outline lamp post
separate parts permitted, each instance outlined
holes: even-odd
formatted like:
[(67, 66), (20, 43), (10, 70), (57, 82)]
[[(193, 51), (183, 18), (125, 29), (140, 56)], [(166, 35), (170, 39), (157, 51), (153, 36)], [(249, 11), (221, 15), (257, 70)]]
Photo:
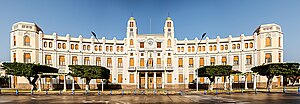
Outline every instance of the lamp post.
[[(199, 85), (198, 76), (198, 70), (196, 69), (195, 73), (196, 71), (196, 91), (198, 91), (198, 85), (199, 87), (198, 83)], [(200, 42), (196, 45), (198, 45), (197, 48), (199, 48), (199, 45), (204, 37), (205, 37), (206, 33), (203, 33), (201, 37)], [(196, 56), (199, 49), (196, 51), (196, 55), (194, 56)]]

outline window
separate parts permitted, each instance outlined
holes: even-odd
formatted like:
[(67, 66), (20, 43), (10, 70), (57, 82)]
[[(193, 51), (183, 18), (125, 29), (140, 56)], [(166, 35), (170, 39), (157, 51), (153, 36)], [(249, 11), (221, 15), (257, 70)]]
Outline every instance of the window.
[(89, 57), (84, 57), (84, 65), (90, 65), (90, 61)]
[(98, 46), (95, 45), (95, 51), (98, 51)]
[(58, 47), (60, 50), (61, 46), (61, 43), (58, 43)]
[(205, 51), (205, 46), (202, 46), (202, 49), (200, 50)]
[(181, 50), (181, 52), (184, 52), (184, 47), (182, 45)]
[(123, 65), (122, 58), (118, 58), (118, 67), (123, 67)]
[(16, 46), (16, 38), (17, 37), (13, 36), (13, 45)]
[(130, 58), (130, 65), (128, 66), (134, 66), (134, 58)]
[(212, 46), (210, 44), (209, 49), (209, 51), (212, 51)]
[(195, 52), (195, 48), (196, 47), (192, 46), (192, 52)]
[(183, 67), (183, 60), (184, 59), (180, 58), (178, 60), (178, 67)]
[(251, 41), (249, 46), (251, 47), (249, 48), (253, 48), (253, 43)]
[(130, 27), (134, 27), (134, 23), (132, 22), (130, 22)]
[(62, 45), (64, 50), (65, 48), (66, 50), (66, 44), (64, 43)]
[(251, 65), (252, 63), (252, 56), (250, 55), (246, 55), (246, 63), (247, 65)]
[(52, 48), (52, 42), (49, 42), (49, 48)]
[(107, 58), (107, 67), (112, 67), (112, 59), (111, 58)]
[(144, 56), (144, 53), (141, 53), (141, 56)]
[(71, 44), (71, 48), (73, 51), (74, 47), (74, 44)]
[(113, 46), (110, 46), (110, 52), (114, 51), (113, 50)]
[(240, 49), (240, 44), (237, 44), (237, 49)]
[(245, 43), (245, 48), (248, 49), (248, 43)]
[(100, 57), (96, 57), (96, 66), (101, 66), (101, 58)]
[(83, 45), (83, 50), (86, 50), (86, 45)]
[(140, 48), (144, 48), (144, 42), (140, 42)]
[(278, 40), (278, 47), (281, 47), (281, 37), (279, 37)]
[(144, 67), (145, 66), (144, 62), (144, 58), (140, 58), (140, 66)]
[(134, 44), (133, 39), (130, 39), (130, 45), (133, 45)]
[(161, 65), (161, 58), (157, 58), (157, 65)]
[(204, 58), (200, 58), (199, 60), (199, 64), (200, 66), (204, 66)]
[(123, 80), (122, 75), (122, 74), (118, 74), (118, 83), (122, 83), (122, 78)]
[(226, 56), (223, 56), (222, 59), (222, 65), (227, 65), (227, 60)]
[(13, 62), (16, 62), (16, 53), (13, 53)]
[(24, 45), (26, 46), (30, 46), (30, 37), (26, 35), (25, 37), (24, 35)]
[(168, 56), (171, 56), (171, 53), (168, 53)]
[(44, 46), (46, 49), (47, 45), (47, 42), (44, 42)]
[(221, 45), (220, 49), (223, 51), (224, 49), (224, 45)]
[(265, 63), (271, 63), (272, 61), (272, 57), (271, 53), (266, 53), (265, 56)]
[(87, 45), (87, 49), (89, 52), (90, 48), (90, 45)]
[(215, 65), (215, 57), (211, 57), (210, 59), (210, 63), (211, 65)]
[(213, 48), (214, 51), (218, 50), (217, 49), (216, 45), (214, 45)]
[(177, 51), (180, 52), (180, 47), (177, 47)]
[(77, 45), (76, 43), (75, 48), (77, 51), (79, 47), (78, 48), (78, 44)]
[(232, 65), (239, 65), (239, 57), (238, 56), (234, 56), (234, 64)]
[(232, 47), (233, 50), (236, 49), (236, 44), (233, 44)]
[(120, 47), (118, 45), (117, 47), (117, 52), (121, 51), (120, 50)]
[(179, 79), (179, 83), (183, 83), (183, 74), (179, 74), (179, 78), (177, 79)]
[(77, 56), (72, 56), (72, 65), (78, 65), (78, 61)]
[(147, 66), (153, 67), (153, 59), (151, 58), (149, 58), (147, 63), (148, 65)]
[(59, 65), (61, 66), (65, 65), (65, 57), (63, 56), (59, 56)]
[(265, 45), (266, 43), (266, 47), (272, 46), (271, 45), (271, 37), (267, 37), (265, 43), (266, 41)]
[(167, 58), (167, 66), (172, 66), (172, 63), (171, 58)]
[(198, 52), (202, 51), (201, 50), (201, 46), (198, 46)]
[(109, 46), (106, 46), (106, 51), (109, 51)]
[(123, 46), (121, 46), (120, 51), (123, 52), (124, 48), (123, 50)]
[(188, 52), (191, 52), (191, 48), (192, 47), (188, 46)]
[(30, 53), (24, 53), (24, 63), (30, 63), (31, 61), (31, 57)]
[(157, 42), (157, 48), (161, 48), (161, 42)]
[(102, 46), (99, 46), (99, 51), (102, 51)]
[(192, 61), (194, 61), (193, 58), (189, 58), (189, 67), (193, 67), (194, 62)]
[(280, 64), (281, 60), (281, 53), (278, 53), (278, 61)]
[(167, 74), (167, 83), (172, 83), (172, 74)]
[(134, 83), (134, 74), (130, 74), (130, 83)]
[(192, 83), (194, 79), (194, 75), (193, 74), (189, 74), (189, 82)]
[(171, 47), (171, 39), (168, 39), (167, 44), (168, 47)]
[(162, 53), (157, 53), (157, 56), (160, 56), (161, 54)]
[(171, 22), (167, 22), (167, 27), (171, 27)]
[(130, 56), (133, 56), (133, 53), (130, 53)]
[(226, 43), (225, 48), (225, 50), (228, 50), (228, 45)]
[(45, 55), (45, 64), (47, 65), (51, 65), (52, 64), (52, 60), (51, 55)]

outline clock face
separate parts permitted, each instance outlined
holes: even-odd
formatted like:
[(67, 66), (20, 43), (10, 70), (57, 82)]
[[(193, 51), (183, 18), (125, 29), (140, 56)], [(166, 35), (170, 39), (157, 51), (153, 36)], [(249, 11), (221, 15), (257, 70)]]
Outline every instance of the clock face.
[(148, 45), (151, 46), (153, 45), (153, 40), (148, 40)]

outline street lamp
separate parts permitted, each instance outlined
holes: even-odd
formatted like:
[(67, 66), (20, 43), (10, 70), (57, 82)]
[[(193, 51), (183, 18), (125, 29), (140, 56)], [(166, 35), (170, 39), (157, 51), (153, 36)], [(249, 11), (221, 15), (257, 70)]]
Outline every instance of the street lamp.
[[(196, 91), (198, 91), (198, 83), (199, 85), (198, 76), (198, 70), (196, 69), (195, 73), (196, 71)], [(206, 33), (203, 33), (201, 37), (200, 42), (196, 45), (198, 45), (197, 48), (199, 48), (199, 45), (204, 37), (205, 37)], [(196, 51), (196, 55), (194, 56), (196, 56), (199, 49)]]

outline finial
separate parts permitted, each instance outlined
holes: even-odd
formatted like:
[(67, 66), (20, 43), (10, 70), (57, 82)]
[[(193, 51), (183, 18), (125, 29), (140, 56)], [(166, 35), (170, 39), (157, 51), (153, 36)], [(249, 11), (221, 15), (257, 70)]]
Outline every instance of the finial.
[(170, 13), (168, 11), (168, 17), (170, 17)]
[(131, 12), (131, 17), (133, 17), (133, 12)]

